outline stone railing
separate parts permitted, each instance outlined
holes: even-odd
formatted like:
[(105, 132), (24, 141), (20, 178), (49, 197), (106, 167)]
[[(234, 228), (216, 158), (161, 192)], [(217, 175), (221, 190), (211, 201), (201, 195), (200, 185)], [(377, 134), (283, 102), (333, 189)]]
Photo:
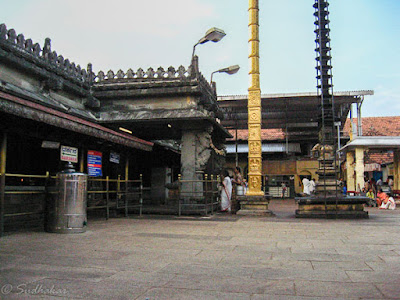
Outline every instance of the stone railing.
[(57, 52), (51, 50), (51, 39), (46, 38), (42, 49), (39, 43), (35, 43), (30, 39), (26, 39), (22, 33), (17, 35), (14, 29), (7, 29), (6, 24), (0, 24), (0, 47), (7, 51), (32, 62), (49, 71), (57, 73), (76, 82), (77, 81), (81, 83), (89, 83), (93, 81), (92, 65), (88, 64), (87, 70), (81, 68), (81, 66), (76, 64), (68, 59), (65, 59), (62, 55), (58, 55)]
[(191, 66), (186, 69), (184, 66), (181, 66), (177, 69), (171, 66), (165, 71), (164, 68), (160, 67), (156, 70), (149, 68), (145, 72), (141, 67), (135, 72), (130, 68), (126, 73), (120, 69), (116, 74), (114, 71), (110, 70), (106, 73), (100, 70), (95, 78), (95, 82), (101, 82), (109, 80), (148, 80), (181, 79), (179, 80), (192, 78), (193, 71)]

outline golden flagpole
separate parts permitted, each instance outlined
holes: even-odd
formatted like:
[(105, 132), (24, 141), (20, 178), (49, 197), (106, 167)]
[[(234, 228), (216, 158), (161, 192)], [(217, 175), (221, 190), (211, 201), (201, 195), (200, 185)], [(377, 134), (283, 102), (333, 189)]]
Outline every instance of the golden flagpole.
[(249, 41), (250, 51), (249, 56), (250, 68), (249, 72), (250, 80), (250, 85), (248, 89), (248, 146), (249, 150), (248, 155), (248, 175), (249, 189), (246, 194), (250, 196), (263, 196), (264, 194), (261, 187), (262, 171), (261, 127), (261, 96), (260, 83), (259, 60), (259, 5), (258, 0), (249, 0), (249, 30), (250, 36)]

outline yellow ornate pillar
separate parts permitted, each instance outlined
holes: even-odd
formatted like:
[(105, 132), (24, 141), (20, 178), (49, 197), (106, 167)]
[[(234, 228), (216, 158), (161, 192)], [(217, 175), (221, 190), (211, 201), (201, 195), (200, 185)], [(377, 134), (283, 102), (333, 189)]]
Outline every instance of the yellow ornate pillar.
[(248, 172), (249, 182), (249, 190), (247, 191), (247, 195), (252, 196), (263, 196), (264, 194), (261, 188), (261, 183), (262, 173), (261, 175), (262, 163), (261, 134), (261, 96), (260, 83), (259, 60), (259, 7), (258, 0), (249, 0), (249, 28), (250, 36), (249, 41), (250, 51), (249, 56), (250, 68), (249, 72), (250, 78), (250, 85), (248, 89), (248, 143), (249, 149), (248, 156), (249, 174)]
[(243, 215), (268, 216), (274, 215), (268, 208), (269, 202), (261, 188), (262, 153), (261, 144), (261, 98), (260, 83), (259, 60), (259, 9), (258, 0), (249, 0), (249, 28), (250, 36), (249, 41), (250, 51), (249, 56), (250, 68), (249, 72), (250, 78), (250, 84), (248, 90), (248, 133), (249, 131), (248, 142), (249, 149), (248, 156), (248, 178), (249, 188), (245, 196), (236, 196), (240, 204), (240, 209), (236, 214)]
[(361, 191), (364, 186), (364, 149), (359, 147), (355, 149), (355, 165), (356, 185), (356, 191)]
[(347, 174), (346, 178), (347, 188), (348, 191), (355, 191), (355, 181), (354, 174), (355, 170), (354, 165), (354, 152), (352, 151), (348, 151), (346, 154), (346, 168)]

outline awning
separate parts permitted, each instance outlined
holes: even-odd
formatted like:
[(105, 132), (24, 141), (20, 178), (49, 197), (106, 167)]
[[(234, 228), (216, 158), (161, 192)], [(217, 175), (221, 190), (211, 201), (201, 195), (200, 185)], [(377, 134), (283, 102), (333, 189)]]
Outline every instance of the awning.
[(2, 111), (10, 114), (44, 123), (76, 132), (126, 146), (146, 151), (152, 151), (153, 143), (138, 138), (127, 134), (121, 133), (100, 125), (66, 113), (44, 106), (40, 104), (17, 97), (0, 91), (0, 111)]
[(340, 151), (346, 151), (358, 147), (362, 147), (370, 149), (384, 149), (389, 150), (396, 149), (400, 149), (400, 136), (358, 136), (341, 148)]

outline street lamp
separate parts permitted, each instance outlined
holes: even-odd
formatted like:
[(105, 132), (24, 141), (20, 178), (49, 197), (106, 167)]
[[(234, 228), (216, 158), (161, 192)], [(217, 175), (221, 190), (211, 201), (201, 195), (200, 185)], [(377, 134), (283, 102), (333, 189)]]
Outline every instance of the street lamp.
[(205, 35), (193, 46), (192, 59), (193, 62), (193, 59), (195, 51), (195, 47), (200, 44), (203, 44), (209, 41), (216, 42), (220, 41), (226, 34), (225, 33), (223, 30), (214, 27), (210, 29), (205, 33)]
[(226, 73), (230, 75), (237, 73), (239, 71), (240, 67), (239, 65), (233, 65), (226, 68), (221, 69), (213, 72), (211, 74), (210, 84), (212, 84), (212, 78), (214, 73)]

